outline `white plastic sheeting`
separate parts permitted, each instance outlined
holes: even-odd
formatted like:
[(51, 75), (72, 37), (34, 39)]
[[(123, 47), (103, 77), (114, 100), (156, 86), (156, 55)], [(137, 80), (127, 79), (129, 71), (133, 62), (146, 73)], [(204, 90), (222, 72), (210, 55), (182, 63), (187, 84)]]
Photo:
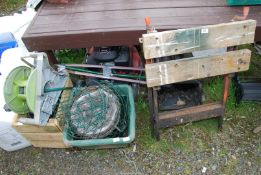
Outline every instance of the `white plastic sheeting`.
[(5, 80), (10, 71), (14, 68), (25, 64), (20, 60), (20, 56), (28, 55), (28, 52), (21, 39), (22, 36), (28, 26), (32, 20), (36, 13), (34, 9), (29, 8), (20, 14), (15, 14), (11, 16), (0, 17), (0, 22), (1, 26), (0, 29), (0, 33), (8, 32), (12, 32), (18, 43), (18, 48), (9, 49), (3, 52), (0, 65), (0, 71), (2, 75), (0, 75), (0, 147), (7, 151), (12, 151), (27, 147), (31, 144), (11, 127), (11, 123), (15, 115), (13, 112), (6, 112), (3, 108), (5, 103), (3, 95), (3, 88)]
[(0, 33), (9, 32), (13, 33), (18, 43), (19, 47), (24, 47), (24, 45), (21, 39), (22, 36), (25, 31), (32, 20), (33, 18), (36, 14), (35, 10), (31, 8), (26, 9), (28, 10), (22, 12), (21, 14), (17, 13), (13, 14), (12, 16), (8, 16), (0, 17), (0, 25), (1, 25), (0, 29)]
[(34, 8), (43, 0), (28, 0), (27, 5), (25, 5), (29, 8), (30, 6), (30, 8)]

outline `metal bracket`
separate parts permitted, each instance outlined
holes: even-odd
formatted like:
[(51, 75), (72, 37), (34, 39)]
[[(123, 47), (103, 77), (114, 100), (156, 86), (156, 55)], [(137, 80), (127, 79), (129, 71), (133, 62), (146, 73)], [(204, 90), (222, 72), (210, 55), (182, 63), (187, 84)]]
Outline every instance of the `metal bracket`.
[[(36, 82), (32, 82), (30, 83), (35, 83), (34, 89), (36, 93), (36, 94), (35, 98), (29, 98), (27, 99), (27, 103), (31, 100), (34, 105), (34, 117), (33, 119), (25, 118), (21, 118), (20, 117), (19, 122), (28, 124), (41, 125), (46, 125), (48, 121), (50, 116), (52, 113), (61, 93), (61, 91), (57, 91), (45, 93), (44, 91), (45, 87), (51, 88), (60, 87), (64, 87), (65, 84), (68, 78), (68, 77), (67, 73), (65, 69), (59, 69), (58, 72), (53, 69), (49, 64), (47, 56), (45, 53), (38, 53), (31, 56), (33, 57), (37, 57), (35, 58), (36, 66), (35, 64), (36, 69)], [(29, 84), (27, 84), (28, 88)]]

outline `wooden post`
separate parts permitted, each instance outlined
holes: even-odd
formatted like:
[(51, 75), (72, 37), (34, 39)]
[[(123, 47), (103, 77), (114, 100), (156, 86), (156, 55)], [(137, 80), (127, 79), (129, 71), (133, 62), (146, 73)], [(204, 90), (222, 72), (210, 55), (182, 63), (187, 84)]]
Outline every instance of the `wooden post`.
[(47, 53), (49, 63), (52, 67), (56, 64), (58, 64), (58, 61), (55, 56), (52, 50), (45, 51), (46, 55)]
[(154, 130), (155, 121), (154, 120), (154, 110), (153, 95), (153, 88), (148, 88), (148, 99), (149, 105), (150, 119), (151, 135), (152, 137), (156, 136), (153, 134), (155, 133)]
[(153, 109), (154, 107), (153, 111), (154, 110), (153, 114), (154, 122), (154, 135), (157, 141), (161, 140), (160, 139), (159, 128), (159, 118), (158, 103), (158, 90), (154, 88), (153, 89)]

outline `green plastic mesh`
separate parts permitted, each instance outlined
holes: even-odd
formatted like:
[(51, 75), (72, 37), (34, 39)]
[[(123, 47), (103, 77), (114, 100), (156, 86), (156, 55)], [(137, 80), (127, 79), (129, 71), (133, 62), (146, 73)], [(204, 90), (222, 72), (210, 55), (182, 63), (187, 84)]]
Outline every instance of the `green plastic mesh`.
[(122, 94), (120, 89), (115, 86), (111, 83), (104, 81), (91, 81), (86, 84), (80, 85), (72, 89), (70, 93), (67, 93), (67, 97), (62, 96), (61, 101), (61, 108), (64, 115), (64, 120), (67, 131), (75, 140), (80, 139), (89, 139), (122, 137), (126, 134), (128, 119), (127, 113), (128, 109), (127, 97)]

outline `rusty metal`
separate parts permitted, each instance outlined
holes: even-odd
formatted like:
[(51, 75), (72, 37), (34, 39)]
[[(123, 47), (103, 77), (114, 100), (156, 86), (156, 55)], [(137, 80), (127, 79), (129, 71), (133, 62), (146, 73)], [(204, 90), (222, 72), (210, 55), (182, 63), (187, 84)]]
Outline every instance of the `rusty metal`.
[(225, 75), (224, 77), (223, 90), (223, 98), (222, 103), (225, 105), (228, 99), (229, 88), (230, 84), (230, 79), (229, 75)]
[(102, 75), (93, 74), (89, 73), (78, 72), (78, 71), (67, 70), (70, 74), (79, 75), (88, 77), (97, 78), (111, 80), (121, 81), (126, 82), (133, 83), (142, 84), (146, 84), (146, 81), (137, 80), (125, 78), (111, 77), (107, 77), (106, 75), (106, 77)]
[[(100, 65), (96, 65), (84, 64), (65, 64), (65, 66), (75, 67), (86, 68), (98, 68), (103, 69), (107, 66)], [(119, 70), (123, 70), (138, 71), (145, 71), (145, 69), (143, 68), (130, 67), (116, 66), (110, 66), (109, 65), (110, 69)]]

